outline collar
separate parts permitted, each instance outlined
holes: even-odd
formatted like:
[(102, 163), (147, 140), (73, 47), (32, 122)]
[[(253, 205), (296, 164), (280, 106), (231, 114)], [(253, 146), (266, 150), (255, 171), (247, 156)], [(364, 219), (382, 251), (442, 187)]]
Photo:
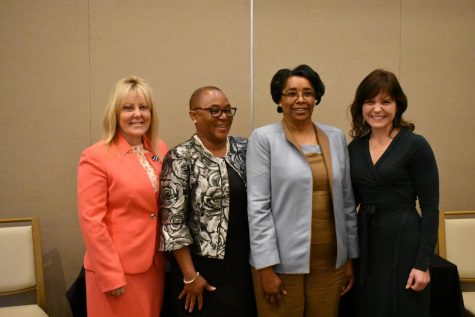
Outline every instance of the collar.
[[(323, 130), (316, 125), (313, 121), (312, 124), (314, 127), (318, 143), (322, 152), (323, 157), (329, 178), (330, 188), (333, 193), (333, 171), (331, 154), (330, 145), (328, 137)], [(293, 136), (289, 129), (284, 120), (282, 120), (282, 125), (284, 133), (288, 141), (295, 146), (298, 151), (304, 156), (305, 156), (301, 146)]]
[[(125, 138), (120, 132), (116, 132), (116, 134), (114, 138), (114, 142), (118, 148), (118, 149), (121, 154), (125, 154), (130, 151), (132, 147)], [(152, 152), (152, 150), (149, 142), (147, 137), (145, 135), (143, 138), (143, 144), (144, 150), (149, 150), (147, 151)]]
[(303, 155), (305, 155), (302, 148), (293, 135), (288, 127), (286, 122), (282, 119), (281, 122), (282, 127), (285, 135), (288, 141)]
[[(221, 157), (218, 157), (211, 153), (205, 146), (202, 141), (197, 135), (198, 134), (194, 134), (193, 137), (197, 144), (203, 148), (204, 152), (205, 155), (211, 159), (215, 160), (216, 158), (220, 158), (221, 160)], [(226, 143), (226, 152), (225, 157), (228, 156), (230, 147), (230, 138), (231, 137), (227, 136)]]

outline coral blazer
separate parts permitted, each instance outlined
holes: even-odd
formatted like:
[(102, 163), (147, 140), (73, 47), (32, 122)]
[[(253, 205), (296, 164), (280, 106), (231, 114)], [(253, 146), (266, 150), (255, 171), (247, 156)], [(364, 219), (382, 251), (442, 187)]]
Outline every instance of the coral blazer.
[[(84, 263), (85, 268), (94, 272), (101, 291), (106, 292), (117, 288), (126, 285), (126, 274), (134, 274), (146, 272), (154, 262), (157, 266), (165, 263), (164, 255), (158, 252), (157, 238), (157, 230), (160, 226), (158, 212), (159, 208), (156, 194), (146, 172), (134, 154), (128, 152), (131, 147), (121, 134), (117, 133), (112, 143), (108, 147), (101, 141), (83, 150), (79, 163), (78, 172), (78, 203), (79, 221), (86, 248)], [(159, 140), (157, 148), (160, 153), (153, 153), (150, 145), (144, 141), (144, 148), (150, 152), (145, 154), (147, 159), (155, 170), (158, 177), (161, 169), (162, 159), (167, 150), (165, 143)]]

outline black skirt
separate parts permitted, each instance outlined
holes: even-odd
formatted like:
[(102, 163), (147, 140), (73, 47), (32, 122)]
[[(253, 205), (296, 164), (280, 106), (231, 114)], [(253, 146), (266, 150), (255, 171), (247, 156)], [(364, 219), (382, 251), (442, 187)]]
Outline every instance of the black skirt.
[(172, 256), (170, 263), (170, 271), (168, 275), (168, 298), (170, 306), (170, 316), (179, 317), (183, 316), (230, 317), (256, 316), (255, 300), (249, 262), (249, 233), (247, 213), (247, 197), (244, 183), (237, 173), (227, 164), (227, 169), (230, 186), (230, 202), (229, 219), (225, 253), (224, 259), (215, 259), (192, 254), (192, 259), (196, 270), (207, 280), (210, 285), (215, 286), (216, 290), (212, 292), (204, 291), (203, 309), (199, 311), (196, 304), (194, 311), (190, 313), (184, 309), (185, 298), (177, 299), (183, 288), (183, 277), (178, 265)]

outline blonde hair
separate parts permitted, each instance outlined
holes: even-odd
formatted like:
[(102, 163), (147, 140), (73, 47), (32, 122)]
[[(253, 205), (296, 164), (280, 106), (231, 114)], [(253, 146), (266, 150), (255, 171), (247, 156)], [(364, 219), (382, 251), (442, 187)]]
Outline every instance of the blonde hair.
[(151, 123), (146, 135), (152, 147), (154, 147), (158, 138), (158, 114), (154, 106), (155, 104), (151, 87), (141, 78), (134, 76), (121, 79), (117, 82), (114, 87), (106, 107), (103, 119), (103, 139), (106, 145), (109, 145), (113, 140), (116, 134), (118, 125), (117, 120), (117, 116), (126, 97), (132, 92), (141, 93), (150, 109), (151, 115)]

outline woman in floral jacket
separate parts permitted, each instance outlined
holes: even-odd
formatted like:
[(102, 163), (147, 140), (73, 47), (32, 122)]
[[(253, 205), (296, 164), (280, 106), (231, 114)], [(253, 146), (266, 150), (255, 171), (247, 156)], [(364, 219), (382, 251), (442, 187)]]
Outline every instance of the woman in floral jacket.
[(249, 237), (245, 175), (246, 139), (228, 136), (236, 109), (231, 106), (227, 98), (221, 90), (215, 87), (202, 87), (194, 92), (190, 100), (190, 116), (196, 126), (196, 134), (188, 140), (172, 149), (165, 157), (160, 178), (160, 194), (164, 250), (173, 252), (170, 269), (170, 293), (173, 316), (255, 316), (255, 309), (249, 263)]

